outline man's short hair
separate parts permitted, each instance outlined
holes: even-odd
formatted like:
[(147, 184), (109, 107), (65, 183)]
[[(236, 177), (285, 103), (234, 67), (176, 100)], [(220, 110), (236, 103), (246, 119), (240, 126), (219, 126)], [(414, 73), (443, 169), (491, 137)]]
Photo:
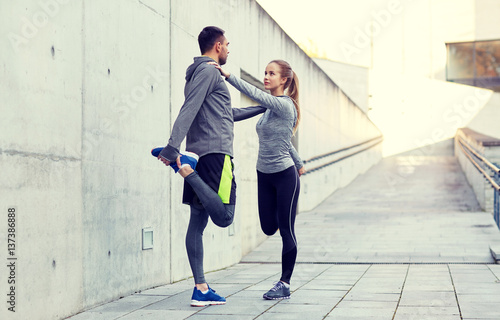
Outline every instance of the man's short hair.
[(198, 37), (198, 41), (201, 53), (201, 54), (205, 54), (206, 52), (210, 50), (217, 41), (221, 41), (224, 36), (225, 31), (220, 28), (213, 26), (206, 26), (200, 33)]

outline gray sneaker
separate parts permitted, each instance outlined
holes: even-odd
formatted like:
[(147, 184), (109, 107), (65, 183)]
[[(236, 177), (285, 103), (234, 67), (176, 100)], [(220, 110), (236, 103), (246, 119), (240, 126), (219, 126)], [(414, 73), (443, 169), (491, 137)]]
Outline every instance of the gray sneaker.
[(269, 300), (274, 300), (289, 299), (290, 297), (290, 289), (286, 287), (284, 283), (281, 281), (276, 282), (273, 287), (267, 292), (263, 295), (263, 298)]

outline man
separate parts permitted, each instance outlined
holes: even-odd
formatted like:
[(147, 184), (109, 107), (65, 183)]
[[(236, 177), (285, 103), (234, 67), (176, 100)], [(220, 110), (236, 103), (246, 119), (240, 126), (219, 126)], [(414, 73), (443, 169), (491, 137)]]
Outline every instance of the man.
[[(233, 170), (233, 133), (234, 121), (242, 120), (264, 112), (266, 108), (252, 107), (241, 109), (232, 109), (229, 91), (218, 70), (208, 62), (225, 65), (229, 52), (228, 47), (229, 43), (224, 35), (224, 30), (217, 27), (210, 26), (204, 28), (199, 35), (198, 40), (202, 57), (194, 57), (194, 63), (188, 67), (186, 74), (185, 101), (174, 124), (168, 144), (157, 157), (165, 164), (173, 166), (185, 180), (184, 184), (183, 203), (190, 205), (190, 218), (186, 239), (186, 247), (189, 261), (195, 282), (191, 305), (198, 306), (225, 304), (226, 300), (209, 287), (204, 277), (203, 264), (203, 247), (202, 236), (209, 217), (218, 227), (227, 227), (233, 222), (236, 197), (236, 186)], [(186, 136), (186, 148), (189, 152), (180, 153), (179, 147)]]

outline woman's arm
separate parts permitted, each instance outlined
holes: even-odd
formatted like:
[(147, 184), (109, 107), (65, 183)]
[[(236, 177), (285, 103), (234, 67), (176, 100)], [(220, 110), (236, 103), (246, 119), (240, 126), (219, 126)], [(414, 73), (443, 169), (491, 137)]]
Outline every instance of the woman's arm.
[(214, 62), (208, 62), (208, 64), (214, 65), (226, 79), (227, 81), (237, 89), (252, 99), (260, 103), (264, 107), (270, 109), (281, 117), (294, 116), (294, 111), (290, 108), (294, 107), (293, 102), (288, 103), (284, 98), (278, 98), (255, 87), (224, 70), (223, 70), (221, 66)]
[(298, 153), (292, 144), (293, 143), (289, 143), (289, 152), (291, 157), (300, 176), (304, 173), (306, 172), (304, 165)]
[(263, 106), (271, 110), (279, 115), (283, 117), (289, 117), (294, 115), (292, 108), (294, 107), (292, 101), (282, 97), (280, 98), (276, 97), (257, 88), (238, 78), (232, 74), (226, 80), (238, 90), (259, 103)]

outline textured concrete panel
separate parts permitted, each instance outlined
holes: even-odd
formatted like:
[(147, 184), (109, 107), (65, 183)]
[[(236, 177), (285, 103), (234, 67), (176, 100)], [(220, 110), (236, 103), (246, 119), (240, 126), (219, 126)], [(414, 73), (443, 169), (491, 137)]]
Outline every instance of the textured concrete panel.
[[(169, 174), (148, 152), (162, 140), (169, 125), (170, 62), (169, 57), (169, 20), (161, 12), (169, 9), (163, 4), (157, 3), (158, 8), (135, 1), (86, 1), (84, 7), (84, 43), (85, 47), (83, 93), (85, 103), (83, 113), (83, 175), (84, 275), (83, 279), (84, 295), (84, 308), (104, 301), (117, 298), (126, 293), (169, 282), (170, 218)], [(142, 228), (153, 228), (153, 250), (142, 250)]]

